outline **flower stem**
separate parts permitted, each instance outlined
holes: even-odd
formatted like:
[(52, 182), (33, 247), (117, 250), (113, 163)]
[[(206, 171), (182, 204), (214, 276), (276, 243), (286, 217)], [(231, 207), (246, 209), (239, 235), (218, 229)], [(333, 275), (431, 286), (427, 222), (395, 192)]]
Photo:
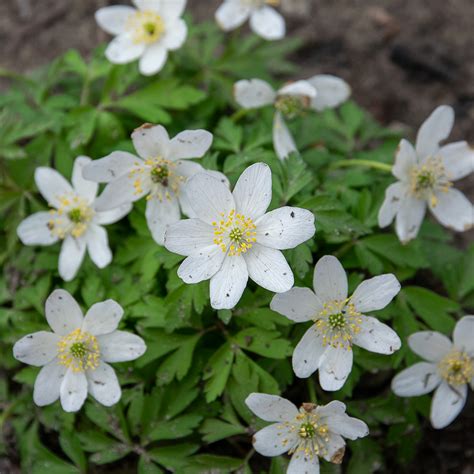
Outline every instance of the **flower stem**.
[(359, 166), (371, 168), (380, 170), (388, 172), (392, 172), (392, 165), (371, 160), (355, 159), (349, 160), (341, 160), (336, 162), (331, 165), (331, 168), (337, 168), (346, 167)]
[(316, 404), (317, 403), (317, 399), (314, 382), (313, 378), (308, 378), (307, 380), (307, 384), (308, 394), (310, 401), (311, 402)]
[(238, 110), (230, 117), (233, 122), (236, 123), (242, 118), (246, 116), (249, 112), (250, 109), (245, 109), (243, 108)]

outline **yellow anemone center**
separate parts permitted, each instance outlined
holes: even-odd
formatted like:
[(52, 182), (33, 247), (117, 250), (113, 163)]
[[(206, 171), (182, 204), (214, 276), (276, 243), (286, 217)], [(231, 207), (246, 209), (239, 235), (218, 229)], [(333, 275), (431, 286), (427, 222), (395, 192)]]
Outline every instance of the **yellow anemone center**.
[(243, 215), (231, 210), (227, 216), (223, 213), (221, 214), (222, 220), (213, 222), (214, 230), (214, 243), (220, 247), (222, 251), (230, 256), (240, 255), (251, 249), (256, 240), (256, 226), (251, 218), (247, 218)]
[(308, 97), (303, 96), (287, 95), (280, 95), (276, 100), (274, 105), (277, 110), (288, 119), (292, 119), (296, 117), (304, 114), (309, 105), (309, 101)]
[(100, 355), (99, 346), (96, 337), (86, 332), (81, 331), (81, 329), (76, 329), (61, 339), (58, 344), (58, 358), (60, 363), (71, 369), (75, 372), (83, 372), (86, 370), (94, 370), (99, 366), (100, 360)]
[(464, 352), (458, 351), (453, 351), (444, 357), (439, 363), (439, 370), (442, 377), (451, 385), (462, 385), (470, 382), (474, 376), (474, 360)]
[(81, 236), (85, 233), (94, 214), (93, 210), (87, 201), (83, 198), (79, 196), (62, 196), (59, 200), (60, 204), (60, 208), (49, 211), (51, 216), (48, 222), (48, 227), (53, 235), (57, 236), (58, 238), (63, 239), (67, 236), (70, 235), (76, 238)]
[(150, 44), (159, 40), (165, 32), (165, 23), (160, 15), (153, 11), (138, 11), (132, 15), (131, 15), (126, 26), (127, 31), (131, 33), (134, 43), (139, 44)]

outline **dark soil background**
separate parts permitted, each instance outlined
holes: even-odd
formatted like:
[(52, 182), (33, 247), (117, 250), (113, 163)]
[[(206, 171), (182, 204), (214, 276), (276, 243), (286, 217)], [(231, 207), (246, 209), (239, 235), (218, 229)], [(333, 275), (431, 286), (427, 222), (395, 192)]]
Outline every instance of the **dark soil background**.
[[(474, 142), (474, 0), (281, 0), (291, 34), (304, 38), (305, 44), (293, 59), (301, 65), (303, 78), (318, 73), (331, 73), (341, 76), (352, 85), (354, 99), (385, 125), (406, 126), (412, 134), (437, 105), (449, 104), (455, 107), (457, 118), (451, 140), (466, 139)], [(129, 2), (114, 0), (0, 0), (0, 66), (24, 73), (53, 59), (70, 48), (75, 48), (86, 54), (107, 36), (96, 27), (93, 14), (97, 8), (111, 4)], [(416, 462), (404, 472), (426, 474), (474, 474), (474, 417), (472, 400), (457, 421), (445, 430), (435, 431), (427, 427)], [(188, 0), (196, 19), (210, 19), (221, 0)], [(459, 185), (474, 200), (474, 177)], [(0, 463), (0, 474), (19, 472), (10, 465)], [(462, 233), (462, 243), (473, 241), (474, 233)]]

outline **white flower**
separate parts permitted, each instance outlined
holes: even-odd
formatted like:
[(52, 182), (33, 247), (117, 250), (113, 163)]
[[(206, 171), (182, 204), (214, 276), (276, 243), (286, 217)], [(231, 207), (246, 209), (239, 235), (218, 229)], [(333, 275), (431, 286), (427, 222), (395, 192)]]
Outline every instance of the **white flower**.
[(313, 281), (314, 292), (308, 288), (296, 287), (285, 293), (275, 295), (270, 305), (271, 309), (296, 322), (314, 321), (294, 350), (292, 360), (294, 373), (301, 378), (307, 378), (319, 369), (319, 379), (322, 389), (330, 391), (339, 390), (344, 384), (352, 369), (353, 359), (352, 345), (357, 345), (369, 351), (382, 354), (392, 354), (401, 347), (401, 342), (397, 334), (390, 328), (373, 317), (363, 314), (367, 312), (379, 310), (387, 306), (400, 290), (400, 285), (395, 276), (391, 274), (382, 275), (366, 280), (359, 284), (352, 296), (348, 297), (348, 282), (346, 274), (338, 259), (332, 256), (324, 256), (316, 263)]
[(122, 204), (136, 201), (147, 195), (146, 219), (154, 240), (162, 246), (164, 242), (164, 234), (167, 226), (180, 220), (180, 207), (186, 215), (193, 217), (191, 208), (182, 192), (182, 188), (188, 178), (197, 173), (205, 172), (227, 183), (225, 176), (217, 172), (206, 170), (200, 165), (187, 159), (192, 158), (201, 158), (210, 148), (213, 138), (212, 134), (203, 130), (185, 131), (170, 140), (165, 127), (146, 124), (133, 132), (132, 140), (140, 158), (127, 152), (114, 152), (104, 158), (94, 161), (84, 169), (84, 177), (93, 181), (108, 183), (97, 204), (98, 209), (107, 210)]
[(269, 84), (260, 79), (242, 80), (237, 82), (234, 86), (234, 94), (236, 102), (244, 108), (248, 109), (274, 105), (275, 111), (273, 130), (273, 141), (276, 154), (281, 160), (285, 159), (292, 153), (297, 151), (294, 140), (285, 122), (285, 118), (291, 119), (303, 113), (310, 108), (318, 111), (336, 107), (348, 99), (351, 92), (349, 85), (340, 78), (329, 75), (317, 75), (306, 81), (299, 81), (286, 85), (276, 92)]
[(60, 240), (63, 241), (59, 258), (59, 274), (63, 280), (70, 281), (75, 277), (87, 250), (92, 261), (100, 268), (106, 267), (112, 261), (112, 254), (108, 244), (107, 231), (101, 226), (116, 222), (130, 212), (131, 208), (130, 203), (112, 207), (106, 212), (98, 210), (96, 206), (96, 197), (98, 185), (83, 178), (82, 173), (83, 168), (92, 161), (89, 157), (79, 156), (74, 163), (72, 178), (72, 185), (60, 174), (56, 170), (45, 167), (38, 167), (35, 172), (35, 181), (40, 193), (53, 209), (48, 212), (39, 212), (30, 216), (20, 223), (17, 233), (23, 244), (48, 246)]
[(145, 341), (133, 334), (116, 329), (123, 314), (123, 308), (113, 300), (109, 300), (95, 304), (89, 309), (84, 318), (78, 303), (66, 290), (56, 290), (46, 299), (45, 310), (46, 318), (53, 332), (41, 331), (25, 336), (14, 345), (13, 352), (15, 358), (24, 363), (35, 366), (42, 367), (35, 381), (33, 399), (38, 406), (50, 405), (60, 398), (63, 409), (68, 412), (75, 412), (81, 408), (89, 393), (100, 403), (106, 406), (110, 406), (118, 402), (121, 396), (121, 391), (114, 369), (107, 363), (129, 361), (139, 358), (146, 350)]
[(180, 48), (186, 39), (187, 33), (187, 27), (181, 16), (186, 5), (186, 0), (132, 0), (137, 8), (121, 5), (100, 8), (95, 15), (96, 21), (103, 30), (115, 37), (108, 46), (105, 52), (107, 59), (114, 64), (123, 64), (131, 62), (140, 58), (139, 65), (140, 72), (145, 75), (152, 75), (160, 71), (166, 62), (169, 50), (175, 50)]
[(378, 218), (380, 227), (386, 227), (396, 218), (396, 232), (401, 242), (408, 242), (416, 237), (428, 207), (441, 224), (457, 231), (465, 231), (474, 225), (474, 209), (464, 194), (452, 187), (453, 181), (463, 178), (474, 171), (474, 151), (467, 142), (462, 141), (440, 146), (440, 142), (446, 139), (451, 132), (454, 122), (454, 110), (448, 106), (440, 106), (430, 116), (419, 129), (415, 149), (406, 139), (400, 142), (392, 172), (399, 181), (389, 186), (386, 191), (385, 200), (379, 212)]
[(423, 331), (412, 334), (408, 339), (408, 343), (412, 351), (423, 358), (427, 362), (419, 362), (399, 373), (392, 381), (392, 389), (397, 396), (406, 397), (419, 396), (435, 391), (432, 402), (430, 417), (433, 427), (439, 429), (446, 427), (456, 418), (465, 405), (469, 384), (474, 391), (474, 316), (465, 316), (457, 322), (453, 334), (453, 342), (446, 336), (437, 332), (429, 331)]
[(277, 40), (282, 39), (285, 35), (286, 30), (284, 18), (271, 6), (277, 6), (280, 0), (225, 0), (215, 13), (216, 20), (220, 27), (225, 31), (230, 31), (239, 27), (250, 18), (250, 26), (253, 32), (267, 40)]
[(233, 308), (241, 298), (249, 277), (260, 286), (275, 292), (287, 291), (293, 284), (294, 280), (292, 271), (280, 250), (293, 248), (312, 237), (315, 231), (313, 214), (307, 210), (293, 207), (283, 207), (266, 213), (272, 198), (272, 183), (270, 167), (263, 163), (257, 163), (247, 168), (240, 177), (232, 194), (224, 183), (207, 174), (198, 174), (187, 183), (186, 192), (190, 204), (197, 218), (181, 221), (169, 227), (166, 233), (165, 245), (168, 250), (187, 257), (178, 269), (178, 274), (185, 283), (196, 283), (210, 279), (211, 306), (216, 309)]
[(292, 455), (286, 474), (319, 474), (319, 457), (336, 464), (341, 464), (345, 450), (345, 442), (343, 438), (354, 440), (369, 435), (368, 426), (363, 421), (346, 415), (346, 405), (339, 401), (333, 401), (326, 405), (317, 406), (311, 403), (304, 403), (299, 410), (293, 403), (279, 396), (256, 393), (252, 393), (247, 398), (245, 402), (252, 412), (263, 420), (274, 423), (257, 432), (253, 438), (253, 444), (256, 451), (263, 455), (272, 457), (287, 453)]

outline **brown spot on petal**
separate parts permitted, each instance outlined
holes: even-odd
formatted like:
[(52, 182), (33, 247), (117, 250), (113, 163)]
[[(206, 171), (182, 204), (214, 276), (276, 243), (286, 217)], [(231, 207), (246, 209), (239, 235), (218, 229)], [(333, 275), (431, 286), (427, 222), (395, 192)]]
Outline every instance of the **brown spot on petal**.
[(306, 412), (311, 412), (315, 409), (317, 405), (313, 403), (304, 403), (303, 402), (302, 407)]
[(137, 131), (141, 131), (139, 130), (154, 128), (152, 127), (156, 126), (150, 123), (144, 123), (139, 127), (134, 130)]
[(341, 464), (344, 456), (345, 451), (345, 447), (343, 447), (336, 451), (336, 452), (330, 460), (332, 463), (337, 464)]

